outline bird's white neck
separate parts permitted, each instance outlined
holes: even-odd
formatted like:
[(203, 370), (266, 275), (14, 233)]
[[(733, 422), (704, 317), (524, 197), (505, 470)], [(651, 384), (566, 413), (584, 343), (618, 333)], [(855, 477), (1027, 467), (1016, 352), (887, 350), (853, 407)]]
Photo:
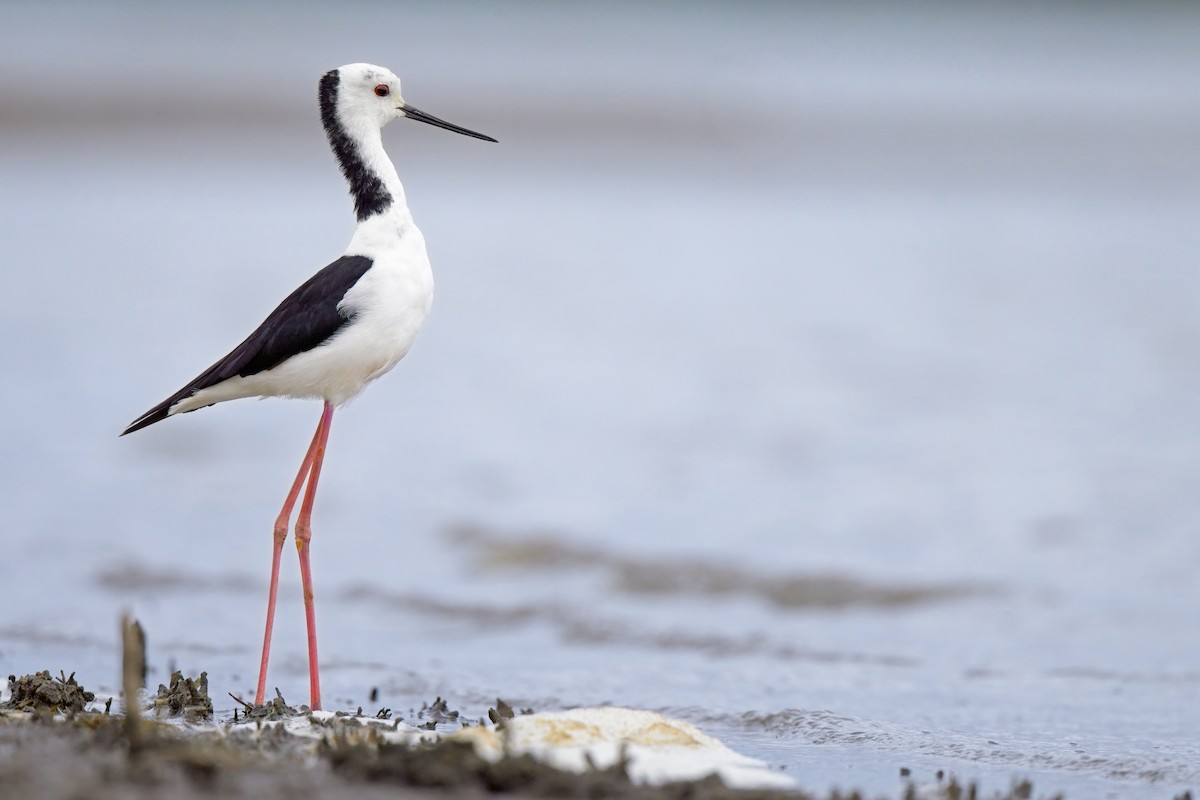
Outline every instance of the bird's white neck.
[(384, 216), (395, 221), (411, 220), (404, 189), (397, 172), (383, 146), (380, 127), (369, 124), (357, 126), (348, 126), (344, 128), (359, 162), (358, 168), (366, 174), (360, 178), (352, 178), (349, 170), (343, 165), (343, 173), (347, 175), (360, 223), (374, 216)]
[(395, 246), (398, 241), (412, 235), (416, 229), (406, 202), (404, 190), (397, 173), (383, 146), (380, 129), (376, 126), (364, 125), (357, 129), (347, 126), (344, 130), (352, 143), (351, 147), (355, 160), (350, 169), (343, 168), (354, 196), (358, 221), (347, 252), (375, 257), (379, 253)]
[(357, 219), (361, 223), (378, 215), (401, 219), (410, 219), (403, 187), (394, 166), (383, 147), (381, 129), (376, 125), (365, 122), (358, 124), (340, 124), (331, 130), (327, 130), (332, 148), (354, 199)]

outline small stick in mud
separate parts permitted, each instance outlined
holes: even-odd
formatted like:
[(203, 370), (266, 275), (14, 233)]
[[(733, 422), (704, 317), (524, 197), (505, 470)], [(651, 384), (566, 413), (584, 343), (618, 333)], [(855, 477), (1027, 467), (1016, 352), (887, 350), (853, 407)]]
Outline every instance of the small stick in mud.
[(138, 694), (145, 672), (145, 642), (144, 633), (139, 623), (125, 614), (122, 618), (122, 686), (124, 698), (126, 735), (129, 741), (131, 756), (137, 757), (144, 745), (143, 728), (138, 698)]
[(238, 703), (243, 706), (246, 711), (250, 711), (254, 708), (253, 704), (247, 702), (235, 695), (231, 691), (227, 694), (234, 700)]

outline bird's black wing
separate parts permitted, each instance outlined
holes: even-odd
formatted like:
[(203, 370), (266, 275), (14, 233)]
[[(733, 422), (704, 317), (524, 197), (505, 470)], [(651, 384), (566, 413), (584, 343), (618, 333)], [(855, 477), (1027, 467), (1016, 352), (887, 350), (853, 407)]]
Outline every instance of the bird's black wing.
[(294, 355), (313, 349), (335, 335), (351, 318), (342, 314), (337, 307), (347, 292), (373, 264), (372, 259), (362, 256), (343, 256), (324, 268), (289, 295), (245, 341), (174, 394), (139, 417), (124, 430), (121, 435), (134, 432), (166, 418), (171, 406), (196, 392), (236, 376), (247, 376), (271, 369)]

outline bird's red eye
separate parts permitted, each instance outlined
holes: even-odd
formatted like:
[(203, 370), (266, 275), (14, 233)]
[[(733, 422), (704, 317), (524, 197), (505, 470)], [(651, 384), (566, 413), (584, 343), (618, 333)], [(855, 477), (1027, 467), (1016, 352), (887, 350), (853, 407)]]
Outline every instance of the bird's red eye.
[(390, 92), (390, 87), (386, 84), (378, 84), (374, 89), (375, 94), (380, 97), (384, 97), (388, 96)]

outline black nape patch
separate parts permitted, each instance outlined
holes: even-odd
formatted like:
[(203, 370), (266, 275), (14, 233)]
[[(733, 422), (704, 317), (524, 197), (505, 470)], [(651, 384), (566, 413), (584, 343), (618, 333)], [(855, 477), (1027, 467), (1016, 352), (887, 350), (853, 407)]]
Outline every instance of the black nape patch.
[(348, 136), (337, 117), (336, 109), (340, 79), (338, 71), (334, 70), (324, 74), (319, 83), (319, 99), (322, 124), (341, 170), (350, 185), (350, 191), (354, 198), (356, 215), (360, 222), (387, 209), (394, 201), (380, 178), (365, 165), (352, 139)]

